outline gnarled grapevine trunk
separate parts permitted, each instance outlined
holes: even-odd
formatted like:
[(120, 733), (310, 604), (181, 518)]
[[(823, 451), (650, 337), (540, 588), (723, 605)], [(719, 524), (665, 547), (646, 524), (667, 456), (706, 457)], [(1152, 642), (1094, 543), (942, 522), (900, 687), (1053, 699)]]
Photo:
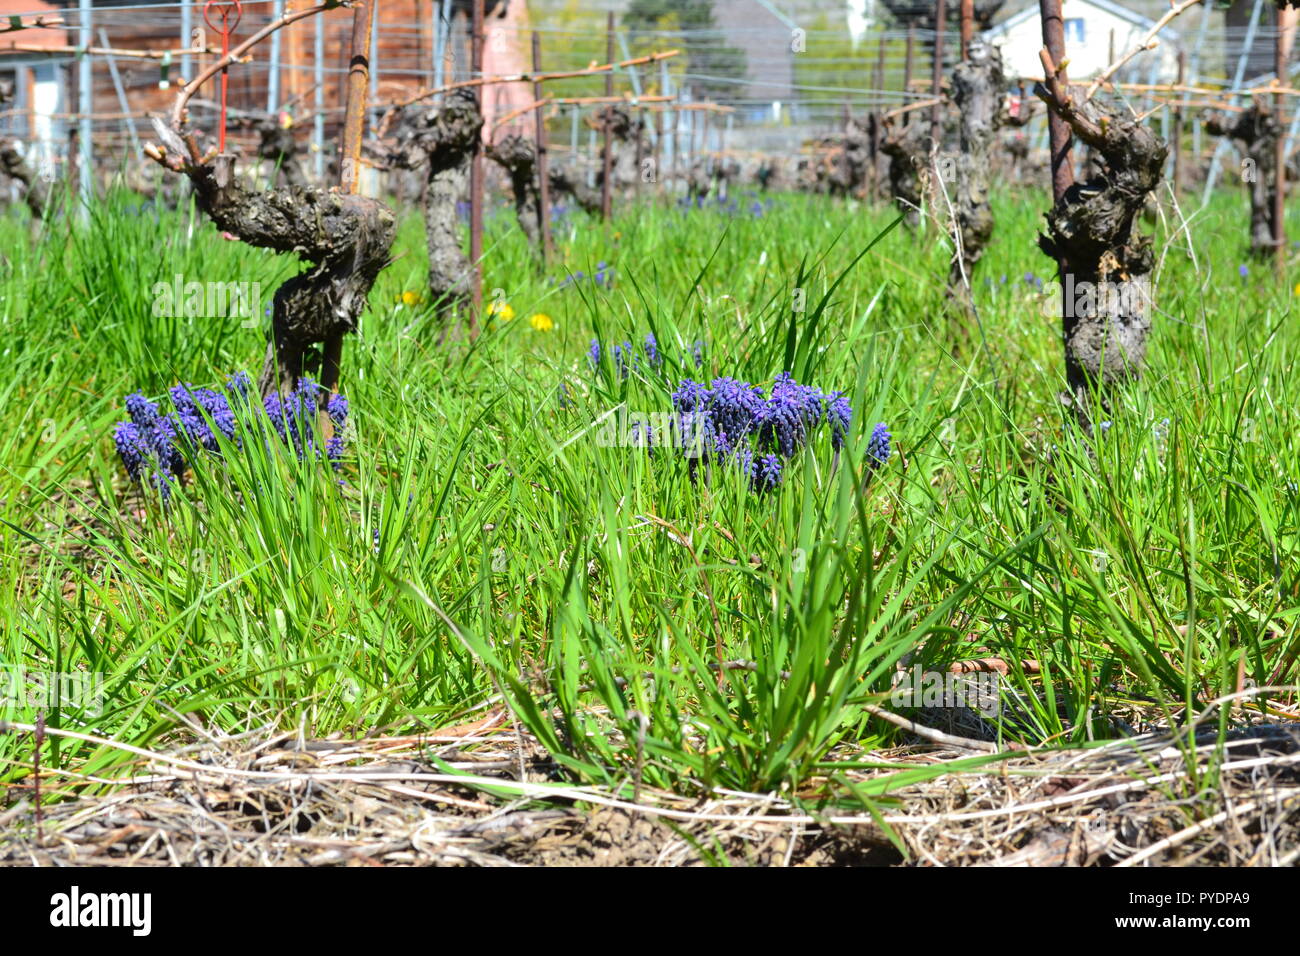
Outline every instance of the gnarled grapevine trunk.
[(952, 74), (952, 96), (959, 112), (959, 137), (960, 151), (956, 158), (956, 187), (953, 199), (953, 209), (960, 240), (960, 250), (953, 258), (948, 281), (949, 294), (966, 301), (972, 271), (993, 233), (994, 220), (988, 194), (988, 181), (991, 161), (990, 148), (995, 136), (1006, 84), (999, 51), (977, 38), (970, 46), (968, 59), (957, 65)]
[(431, 297), (445, 318), (456, 305), (467, 306), (471, 299), (471, 265), (462, 245), (456, 204), (465, 192), (474, 147), (480, 135), (483, 122), (474, 93), (465, 88), (448, 94), (441, 107), (408, 108), (403, 113), (397, 133), (397, 144), (392, 153), (392, 163), (402, 168), (424, 168), (427, 175), (424, 204), (429, 270), (428, 281)]
[(710, 161), (706, 158), (696, 158), (690, 166), (687, 182), (687, 196), (700, 201), (706, 200), (712, 190), (713, 180), (710, 169)]
[(1157, 187), (1169, 148), (1154, 132), (1139, 121), (1092, 102), (1068, 98), (1057, 83), (1051, 91), (1039, 83), (1036, 92), (1100, 158), (1100, 169), (1084, 182), (1070, 185), (1047, 214), (1047, 233), (1039, 237), (1040, 248), (1057, 262), (1063, 290), (1063, 326), (1068, 393), (1065, 397), (1084, 426), (1090, 426), (1091, 395), (1096, 394), (1107, 408), (1115, 387), (1141, 376), (1150, 324), (1150, 275), (1154, 261), (1150, 238), (1136, 234), (1134, 226), (1151, 192)]
[(570, 157), (564, 161), (551, 164), (548, 168), (548, 182), (552, 195), (557, 197), (566, 196), (589, 214), (596, 215), (601, 214), (601, 191), (587, 185), (588, 165), (575, 157)]
[(378, 201), (357, 195), (316, 188), (292, 188), (254, 192), (244, 188), (235, 175), (235, 160), (231, 154), (201, 155), (196, 133), (177, 130), (154, 118), (154, 128), (167, 151), (152, 150), (149, 154), (173, 171), (186, 173), (192, 185), (195, 204), (221, 229), (254, 246), (297, 255), (312, 264), (308, 270), (286, 281), (274, 292), (271, 336), (260, 384), (263, 395), (290, 392), (308, 369), (310, 349), (353, 330), (377, 275), (386, 266), (395, 231), (394, 213)]
[[(922, 35), (920, 45), (925, 60), (932, 58), (935, 45), (934, 37), (937, 25), (937, 4), (932, 0), (883, 0), (894, 20), (905, 27), (912, 26)], [(1005, 4), (1007, 0), (975, 0), (971, 10), (974, 29), (981, 33), (990, 29), (996, 16)], [(950, 7), (947, 21), (950, 25), (953, 14)]]
[[(596, 128), (602, 134), (607, 126), (611, 134), (612, 167), (611, 172), (611, 189), (615, 192), (632, 188), (640, 178), (641, 170), (637, 162), (637, 146), (638, 130), (644, 131), (643, 123), (627, 107), (617, 104), (611, 104), (600, 110), (595, 117)], [(596, 184), (599, 189), (603, 184), (604, 172), (602, 168), (597, 171)]]
[(298, 160), (300, 148), (292, 126), (285, 126), (278, 117), (260, 117), (253, 125), (259, 139), (257, 152), (259, 157), (269, 162), (278, 172), (284, 183), (289, 186), (306, 186), (307, 182)]
[(1249, 196), (1251, 230), (1251, 254), (1262, 258), (1274, 255), (1274, 238), (1273, 190), (1276, 179), (1276, 146), (1281, 132), (1276, 117), (1261, 99), (1257, 98), (1250, 108), (1234, 115), (1212, 114), (1205, 118), (1204, 127), (1210, 134), (1229, 137), (1243, 158), (1241, 177)]
[[(16, 141), (0, 141), (0, 186), (7, 186), (6, 179), (12, 179), (22, 184), (24, 201), (37, 219), (44, 218), (52, 198), (52, 182), (36, 174), (27, 164)], [(11, 80), (0, 80), (0, 105), (6, 105), (14, 99), (14, 85)]]
[[(884, 4), (898, 22), (905, 25), (912, 25), (923, 31), (935, 31), (935, 8), (933, 3), (919, 2), (915, 0), (885, 0)], [(1006, 0), (975, 0), (972, 11), (975, 27), (982, 32), (990, 28), (997, 14), (1005, 4)]]
[(817, 189), (831, 195), (861, 197), (865, 196), (868, 172), (872, 162), (872, 140), (869, 126), (850, 118), (841, 134), (823, 139), (819, 145), (828, 151), (820, 158), (817, 168)]
[(0, 172), (3, 176), (20, 182), (23, 186), (23, 196), (25, 203), (36, 218), (43, 218), (50, 205), (52, 196), (52, 183), (34, 172), (26, 162), (16, 144), (12, 142), (0, 143)]
[[(634, 186), (641, 176), (641, 170), (637, 163), (636, 131), (643, 124), (621, 105), (611, 105), (597, 112), (592, 124), (601, 133), (608, 124), (611, 134), (612, 165), (611, 188), (616, 191)], [(602, 164), (593, 164), (581, 157), (572, 155), (560, 162), (548, 166), (548, 183), (553, 196), (567, 196), (585, 211), (594, 215), (602, 213), (602, 188), (604, 173)], [(589, 175), (595, 186), (587, 186)]]
[(333, 336), (353, 331), (377, 275), (387, 263), (394, 234), (394, 214), (376, 200), (317, 188), (248, 192), (235, 180), (233, 157), (225, 155), (190, 172), (197, 204), (218, 227), (255, 246), (296, 254), (313, 264), (309, 270), (291, 278), (276, 290), (273, 300), (272, 341), (260, 384), (263, 394), (291, 391), (306, 371), (308, 349)]
[(894, 130), (890, 121), (885, 122), (886, 135), (880, 146), (881, 151), (890, 159), (888, 173), (890, 193), (901, 212), (905, 214), (905, 225), (915, 228), (919, 223), (919, 210), (922, 200), (922, 170), (926, 168), (930, 136), (923, 124), (914, 122)]
[(540, 204), (538, 180), (536, 147), (533, 141), (517, 135), (511, 135), (487, 147), (486, 155), (503, 167), (510, 179), (518, 222), (531, 244), (540, 249), (540, 223), (539, 214)]

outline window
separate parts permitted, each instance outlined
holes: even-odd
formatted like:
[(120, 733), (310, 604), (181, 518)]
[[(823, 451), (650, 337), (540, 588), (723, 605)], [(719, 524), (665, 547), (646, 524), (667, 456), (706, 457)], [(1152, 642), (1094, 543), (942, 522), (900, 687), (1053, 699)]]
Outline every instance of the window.
[(1069, 18), (1064, 21), (1064, 35), (1066, 44), (1078, 44), (1083, 45), (1086, 41), (1086, 24), (1084, 18)]

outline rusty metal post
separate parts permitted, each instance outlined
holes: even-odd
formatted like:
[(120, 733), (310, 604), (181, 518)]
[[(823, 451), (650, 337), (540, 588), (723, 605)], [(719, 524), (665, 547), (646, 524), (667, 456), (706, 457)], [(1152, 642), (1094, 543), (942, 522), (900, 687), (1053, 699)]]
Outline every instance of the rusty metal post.
[[(1054, 202), (1060, 199), (1074, 182), (1071, 152), (1072, 133), (1067, 122), (1053, 111), (1049, 110), (1049, 128), (1050, 162)], [(1060, 67), (1066, 59), (1061, 0), (1040, 0), (1040, 12), (1044, 45), (1057, 69), (1057, 80), (1068, 96), (1068, 81), (1065, 70)]]
[[(1183, 111), (1180, 105), (1173, 110), (1172, 139), (1172, 186), (1175, 198), (1180, 194), (1182, 185), (1182, 151)], [(1185, 83), (1186, 61), (1186, 52), (1181, 49), (1178, 53), (1177, 66), (1177, 85), (1181, 87)], [(1177, 101), (1181, 104), (1185, 94), (1179, 91)]]
[[(544, 264), (549, 265), (553, 254), (550, 226), (550, 193), (548, 173), (548, 157), (544, 113), (544, 106), (540, 105), (543, 98), (543, 84), (536, 80), (533, 85), (534, 100), (539, 103), (535, 114), (536, 126), (537, 171), (539, 179), (539, 227), (541, 232), (543, 259)], [(532, 68), (535, 74), (542, 73), (541, 44), (540, 36), (535, 30), (532, 35)]]
[[(1278, 278), (1284, 277), (1286, 263), (1285, 196), (1286, 174), (1285, 164), (1287, 139), (1284, 117), (1284, 95), (1279, 92), (1274, 94), (1273, 108), (1278, 129), (1278, 135), (1275, 147), (1275, 176), (1273, 200), (1273, 239), (1275, 250), (1275, 262)], [(1289, 8), (1279, 7), (1276, 15), (1277, 35), (1275, 41), (1275, 72), (1279, 85), (1286, 86), (1290, 49), (1290, 33), (1294, 23), (1295, 11)]]
[(963, 61), (968, 60), (970, 43), (973, 37), (974, 16), (973, 9), (973, 0), (961, 0), (960, 5), (960, 56)]
[(935, 34), (933, 56), (931, 94), (936, 100), (930, 111), (931, 135), (933, 143), (938, 147), (942, 147), (942, 103), (938, 102), (942, 91), (943, 57), (945, 25), (945, 0), (936, 0), (935, 25)]
[(635, 129), (635, 175), (634, 186), (636, 197), (640, 201), (644, 159), (643, 112), (642, 107), (638, 105), (634, 113)]
[[(913, 75), (915, 39), (915, 25), (909, 25), (907, 32), (904, 70), (903, 89), (904, 96), (902, 106), (909, 106), (908, 99), (910, 95)], [(904, 126), (910, 122), (912, 114), (910, 110), (902, 116)]]
[[(482, 301), (483, 192), (484, 182), (483, 150), (481, 136), (475, 144), (471, 162), (470, 191), (470, 259), (472, 306), (469, 323), (470, 338), (477, 336)], [(471, 59), (470, 70), (472, 80), (481, 77), (484, 34), (484, 0), (473, 0), (470, 44)], [(481, 114), (484, 97), (481, 86), (474, 88), (478, 107)]]
[[(347, 81), (344, 123), (340, 157), (340, 185), (343, 192), (354, 193), (359, 191), (361, 174), (360, 157), (364, 128), (369, 76), (369, 54), (371, 43), (373, 22), (369, 5), (374, 0), (358, 0), (354, 10), (351, 39), (351, 57)], [(343, 334), (330, 335), (324, 344), (321, 369), (322, 402), (327, 395), (337, 389), (340, 375)], [(326, 438), (331, 437), (333, 432), (332, 422), (321, 405), (321, 426)]]
[[(1073, 166), (1071, 154), (1072, 133), (1068, 123), (1053, 110), (1048, 109), (1050, 160), (1053, 202), (1059, 201), (1073, 184)], [(1040, 0), (1040, 12), (1044, 45), (1057, 72), (1056, 77), (1065, 96), (1069, 96), (1068, 80), (1062, 65), (1066, 60), (1061, 0)], [(1063, 329), (1068, 332), (1071, 322), (1066, 305), (1067, 271), (1072, 267), (1062, 259), (1057, 259), (1057, 267), (1061, 288), (1060, 304)], [(1068, 344), (1066, 349), (1067, 361), (1069, 356)]]
[(354, 14), (352, 26), (350, 65), (347, 79), (345, 111), (340, 168), (340, 184), (343, 191), (356, 194), (360, 185), (360, 155), (364, 129), (366, 100), (369, 80), (369, 52), (371, 44), (372, 26), (369, 5), (374, 0), (359, 0), (353, 8)]
[(662, 142), (664, 134), (664, 118), (666, 109), (660, 107), (655, 113), (656, 130), (653, 144), (652, 167), (653, 181), (656, 186), (656, 192), (662, 190), (661, 177), (659, 172), (662, 155)]
[[(603, 220), (607, 222), (612, 218), (612, 130), (606, 113), (603, 138), (603, 174), (601, 199)], [(614, 63), (615, 25), (615, 14), (611, 9), (607, 16), (607, 46), (606, 63)], [(613, 73), (612, 69), (605, 73), (605, 98), (613, 97)], [(613, 110), (611, 104), (604, 109)]]
[(701, 114), (700, 149), (699, 147), (700, 159), (703, 164), (704, 174), (712, 192), (712, 177), (714, 169), (714, 159), (710, 147), (710, 139), (711, 113), (702, 107)]
[(871, 166), (871, 194), (875, 195), (879, 190), (880, 180), (880, 138), (882, 118), (886, 105), (883, 101), (885, 65), (887, 46), (883, 30), (877, 48), (877, 55), (873, 80), (873, 85), (877, 95), (883, 97), (878, 108), (872, 111), (869, 120), (870, 143), (869, 147)]

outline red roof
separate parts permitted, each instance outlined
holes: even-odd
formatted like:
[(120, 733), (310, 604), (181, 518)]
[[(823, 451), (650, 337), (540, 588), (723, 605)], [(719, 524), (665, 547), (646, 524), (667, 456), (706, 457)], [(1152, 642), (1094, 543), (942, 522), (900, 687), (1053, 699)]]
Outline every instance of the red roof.
[[(0, 33), (0, 54), (8, 52), (12, 46), (49, 48), (66, 46), (69, 42), (66, 31), (62, 29), (34, 28)], [(41, 0), (0, 0), (0, 25), (7, 27), (9, 18), (16, 15), (28, 20), (29, 16), (44, 15), (52, 19), (61, 15), (61, 8)]]

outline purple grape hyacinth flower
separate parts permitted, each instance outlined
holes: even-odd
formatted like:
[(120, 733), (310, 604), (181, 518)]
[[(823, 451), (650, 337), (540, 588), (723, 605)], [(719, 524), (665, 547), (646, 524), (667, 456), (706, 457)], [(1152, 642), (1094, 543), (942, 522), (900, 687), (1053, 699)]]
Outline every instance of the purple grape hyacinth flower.
[(139, 481), (146, 462), (152, 451), (150, 444), (141, 436), (139, 427), (132, 421), (124, 421), (117, 424), (113, 435), (116, 448), (132, 481)]
[(130, 418), (136, 425), (142, 428), (151, 426), (160, 416), (158, 406), (154, 403), (149, 401), (142, 393), (138, 391), (127, 396), (125, 403)]
[(195, 387), (186, 383), (175, 386), (169, 391), (181, 430), (192, 446), (215, 452), (219, 451), (219, 444), (211, 424), (228, 440), (235, 440), (236, 421), (226, 396), (211, 389)]
[[(197, 457), (202, 452), (221, 455), (219, 435), (243, 449), (243, 433), (252, 426), (255, 417), (265, 415), (282, 441), (293, 447), (301, 460), (314, 451), (316, 423), (322, 387), (307, 379), (301, 380), (293, 392), (283, 399), (278, 392), (257, 403), (251, 378), (240, 371), (227, 380), (224, 392), (183, 383), (168, 390), (175, 411), (164, 416), (157, 405), (138, 392), (129, 395), (125, 402), (130, 420), (117, 423), (113, 435), (116, 449), (132, 481), (153, 483), (165, 500), (170, 496), (172, 481), (179, 478), (187, 467), (186, 455)], [(343, 453), (345, 440), (342, 432), (349, 414), (349, 403), (343, 395), (330, 394), (325, 409), (337, 433), (324, 443), (324, 456), (337, 467)]]
[(630, 341), (625, 341), (620, 345), (614, 345), (612, 352), (613, 358), (620, 380), (627, 378), (630, 370), (633, 350)]
[(114, 432), (115, 445), (131, 479), (142, 482), (147, 476), (167, 500), (170, 494), (170, 479), (179, 476), (185, 467), (185, 460), (179, 447), (175, 423), (171, 416), (161, 416), (158, 406), (144, 397), (142, 393), (137, 392), (127, 396), (126, 405), (131, 421), (118, 423)]
[[(827, 424), (836, 459), (846, 443), (853, 415), (849, 398), (842, 392), (826, 392), (797, 382), (789, 372), (778, 374), (768, 395), (758, 386), (732, 377), (718, 376), (707, 385), (692, 379), (682, 379), (671, 395), (673, 409), (669, 445), (677, 447), (688, 461), (691, 480), (699, 478), (701, 462), (727, 465), (743, 473), (753, 493), (767, 493), (781, 486), (787, 461), (808, 445), (816, 428)], [(891, 438), (886, 425), (880, 422), (872, 434), (868, 452), (873, 469), (889, 459)], [(627, 354), (627, 343), (616, 348), (620, 355)], [(651, 445), (637, 437), (634, 444)]]
[(720, 377), (713, 380), (710, 387), (707, 408), (716, 431), (729, 435), (733, 442), (742, 439), (754, 429), (759, 411), (763, 408), (764, 400), (761, 388), (742, 381), (727, 377)]
[(349, 405), (348, 401), (343, 395), (333, 392), (327, 402), (327, 414), (335, 426), (341, 428), (346, 424), (348, 415)]
[(758, 468), (753, 455), (752, 449), (747, 446), (742, 446), (730, 458), (735, 467), (745, 478), (751, 490), (757, 490), (759, 486), (758, 475)]
[(681, 413), (702, 410), (708, 398), (709, 392), (708, 388), (702, 384), (686, 378), (672, 395), (672, 399), (675, 410)]
[(768, 454), (758, 461), (756, 472), (751, 479), (755, 486), (755, 490), (762, 492), (775, 490), (780, 485), (782, 478), (782, 460), (774, 454)]
[[(666, 356), (657, 339), (656, 334), (652, 331), (645, 334), (638, 345), (634, 346), (630, 340), (625, 340), (620, 344), (614, 344), (610, 352), (611, 362), (621, 381), (627, 378), (633, 372), (661, 372), (666, 364)], [(598, 370), (605, 351), (600, 339), (591, 339), (587, 354), (593, 370)], [(703, 366), (702, 343), (697, 341), (691, 351), (697, 367)]]
[(885, 423), (881, 422), (874, 426), (868, 445), (866, 453), (867, 460), (873, 469), (886, 464), (891, 455), (891, 449), (892, 437)]
[(179, 474), (179, 467), (174, 474), (171, 469), (179, 457), (170, 454), (170, 448), (159, 448), (159, 433), (141, 428), (133, 421), (124, 421), (117, 424), (113, 435), (116, 448), (130, 478), (136, 482), (150, 481), (165, 501), (170, 498), (171, 481), (175, 474)]
[(654, 440), (653, 426), (647, 421), (635, 420), (630, 425), (629, 439), (632, 447), (643, 447), (647, 449), (653, 454)]
[(304, 377), (287, 397), (283, 398), (276, 392), (266, 398), (265, 409), (281, 439), (292, 445), (301, 460), (314, 450), (313, 427), (319, 405), (319, 394), (323, 388), (316, 383)]
[(837, 452), (842, 449), (851, 423), (852, 411), (849, 401), (842, 393), (837, 392), (830, 395), (826, 415), (831, 427), (831, 438), (832, 448)]
[(774, 383), (770, 398), (757, 415), (755, 424), (760, 447), (777, 448), (784, 457), (790, 457), (806, 443), (809, 430), (821, 422), (825, 414), (826, 399), (818, 389), (798, 384), (789, 373), (781, 373)]
[(565, 288), (577, 285), (590, 279), (593, 284), (602, 288), (609, 288), (613, 285), (615, 269), (604, 261), (599, 261), (596, 265), (596, 271), (589, 277), (583, 270), (577, 270), (570, 273), (564, 280), (559, 283), (559, 288)]
[[(780, 374), (767, 397), (761, 388), (733, 378), (717, 377), (707, 386), (685, 378), (671, 396), (686, 456), (692, 458), (691, 475), (696, 477), (698, 460), (729, 461), (750, 479), (750, 488), (757, 492), (768, 492), (780, 485), (785, 461), (807, 444), (813, 430), (824, 422), (830, 426), (832, 445), (837, 455), (846, 441), (853, 414), (848, 398), (841, 392), (826, 394), (816, 388), (800, 384), (788, 373)], [(874, 453), (887, 459), (889, 436), (882, 423), (875, 435)]]
[(247, 400), (251, 394), (252, 388), (252, 382), (248, 373), (241, 370), (237, 372), (228, 379), (226, 385), (226, 389), (231, 395)]

